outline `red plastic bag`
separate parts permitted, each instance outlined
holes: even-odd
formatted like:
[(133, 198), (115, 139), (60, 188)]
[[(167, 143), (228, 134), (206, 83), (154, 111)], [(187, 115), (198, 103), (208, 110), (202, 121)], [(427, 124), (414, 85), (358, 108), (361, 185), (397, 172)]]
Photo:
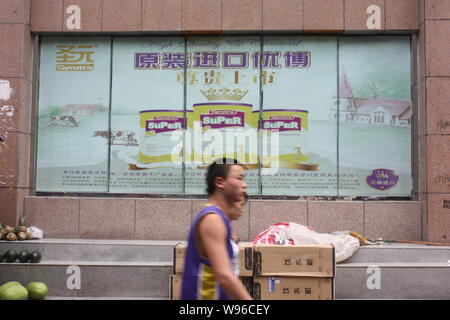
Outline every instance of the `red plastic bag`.
[(289, 223), (285, 223), (281, 222), (283, 223), (277, 223), (271, 226), (256, 236), (254, 240), (253, 241), (254, 244), (266, 244), (277, 245), (281, 244), (288, 245), (294, 245), (294, 243), (292, 239), (286, 239), (281, 235), (280, 234), (280, 230), (287, 229), (289, 228)]

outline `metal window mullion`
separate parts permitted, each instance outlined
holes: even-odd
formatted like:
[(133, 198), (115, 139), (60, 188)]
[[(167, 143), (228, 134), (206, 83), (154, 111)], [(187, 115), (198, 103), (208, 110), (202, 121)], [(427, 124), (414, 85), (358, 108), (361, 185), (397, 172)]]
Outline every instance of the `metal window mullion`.
[(111, 165), (111, 133), (112, 111), (112, 93), (113, 83), (112, 85), (113, 79), (113, 45), (114, 39), (112, 36), (110, 39), (110, 78), (109, 87), (110, 85), (109, 92), (109, 102), (108, 125), (108, 152), (107, 171), (106, 192), (110, 194), (110, 179), (111, 173), (110, 175)]

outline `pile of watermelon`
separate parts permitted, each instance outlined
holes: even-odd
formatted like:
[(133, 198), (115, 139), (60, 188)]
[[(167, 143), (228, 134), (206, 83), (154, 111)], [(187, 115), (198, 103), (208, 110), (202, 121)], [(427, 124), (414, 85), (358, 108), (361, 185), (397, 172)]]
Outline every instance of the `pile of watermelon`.
[(16, 251), (11, 249), (4, 252), (0, 252), (0, 262), (14, 263), (17, 260), (22, 263), (30, 262), (31, 263), (37, 263), (41, 260), (41, 256), (40, 252), (36, 251), (34, 251), (30, 253), (29, 252), (24, 250), (19, 252), (19, 253)]

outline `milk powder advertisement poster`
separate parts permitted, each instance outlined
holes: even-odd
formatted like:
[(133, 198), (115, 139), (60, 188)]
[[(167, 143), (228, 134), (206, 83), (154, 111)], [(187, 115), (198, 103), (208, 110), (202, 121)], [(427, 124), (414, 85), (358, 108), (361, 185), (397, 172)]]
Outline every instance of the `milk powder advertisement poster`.
[(411, 170), (411, 125), (412, 119), (410, 41), (409, 37), (393, 36), (389, 37), (340, 37), (339, 52), (339, 113), (334, 106), (330, 111), (330, 119), (339, 118), (339, 195), (353, 195), (410, 196), (412, 187)]
[(225, 157), (235, 158), (245, 165), (248, 194), (334, 196), (409, 196), (411, 192), (411, 149), (410, 38), (398, 36), (378, 37), (221, 36), (217, 37), (44, 37), (41, 43), (37, 161), (37, 191), (139, 193), (181, 193), (204, 194), (206, 167), (215, 159)]
[(85, 37), (69, 38), (49, 37), (41, 39), (40, 68), (37, 148), (37, 164), (36, 187), (37, 191), (52, 191), (59, 192), (78, 191), (103, 192), (107, 191), (108, 161), (108, 142), (99, 132), (105, 133), (108, 129), (109, 110), (111, 38), (91, 38)]
[[(263, 194), (287, 194), (356, 196), (360, 195), (397, 196), (409, 196), (411, 192), (411, 122), (412, 108), (410, 92), (410, 41), (408, 37), (343, 37), (337, 38), (281, 37), (277, 38), (264, 38), (264, 55), (272, 58), (272, 66), (269, 61), (264, 65), (263, 78), (269, 77), (269, 83), (263, 86), (263, 125), (271, 129), (264, 128), (263, 133), (278, 130), (280, 137), (278, 164), (279, 171), (269, 176), (261, 175)], [(283, 123), (279, 129), (275, 125), (280, 119)], [(284, 66), (274, 57), (283, 58)], [(272, 124), (267, 124), (269, 118), (273, 119)]]
[(182, 159), (183, 131), (185, 127), (183, 73), (185, 66), (185, 38), (150, 38), (115, 38), (113, 42), (113, 61), (111, 111), (110, 187), (110, 192), (125, 193), (182, 193), (184, 189), (183, 182), (183, 168)]
[(206, 186), (205, 177), (207, 165), (216, 159), (225, 157), (238, 159), (242, 163), (246, 165), (246, 180), (249, 194), (259, 194), (258, 137), (258, 115), (254, 111), (259, 111), (261, 91), (260, 82), (259, 53), (261, 49), (261, 42), (259, 37), (201, 37), (189, 38), (187, 42), (187, 53), (190, 60), (190, 64), (185, 77), (186, 85), (186, 107), (188, 111), (188, 129), (186, 137), (186, 193), (204, 193)]
[(333, 98), (337, 93), (337, 37), (265, 37), (263, 48), (263, 104), (261, 130), (264, 136), (277, 134), (279, 136), (276, 148), (270, 143), (269, 148), (273, 151), (261, 159), (262, 165), (278, 169), (261, 176), (263, 194), (337, 195), (337, 121), (329, 118), (329, 111), (333, 104)]

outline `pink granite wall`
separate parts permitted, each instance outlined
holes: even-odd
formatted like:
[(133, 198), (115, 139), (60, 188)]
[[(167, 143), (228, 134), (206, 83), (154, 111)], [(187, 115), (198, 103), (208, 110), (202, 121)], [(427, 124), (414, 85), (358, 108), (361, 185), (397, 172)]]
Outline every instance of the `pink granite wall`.
[[(141, 239), (156, 240), (181, 240), (186, 239), (190, 224), (205, 200), (176, 199), (94, 198), (77, 198), (43, 197), (27, 196), (25, 200), (25, 213), (28, 223), (36, 225), (43, 229), (46, 237), (57, 238)], [(345, 201), (329, 202), (325, 201), (267, 200), (251, 200), (247, 205), (244, 215), (237, 221), (233, 222), (233, 229), (242, 240), (252, 240), (258, 234), (274, 223), (283, 222), (292, 222), (311, 226), (318, 232), (355, 231), (369, 238), (375, 238), (413, 240), (421, 240), (421, 203), (414, 201), (353, 202)]]
[[(361, 202), (249, 201), (247, 215), (234, 227), (241, 239), (251, 239), (270, 224), (281, 221), (290, 221), (311, 225), (321, 232), (350, 229), (372, 237), (449, 242), (450, 218), (446, 200), (450, 200), (450, 144), (447, 108), (450, 104), (450, 65), (449, 61), (450, 0), (169, 0), (0, 0), (0, 81), (7, 81), (12, 91), (8, 99), (0, 100), (0, 133), (6, 139), (0, 146), (0, 221), (14, 224), (20, 214), (25, 213), (29, 222), (42, 227), (48, 237), (142, 239), (183, 239), (194, 214), (202, 201), (194, 200), (142, 199), (55, 198), (28, 196), (32, 191), (34, 175), (33, 169), (35, 128), (34, 123), (35, 106), (32, 91), (36, 76), (33, 70), (33, 42), (39, 34), (54, 33), (111, 33), (136, 34), (162, 32), (191, 34), (233, 32), (261, 32), (280, 31), (312, 33), (331, 33), (356, 32), (366, 34), (395, 31), (413, 32), (415, 41), (414, 52), (415, 56), (413, 92), (416, 109), (414, 131), (414, 199), (420, 201), (384, 202)], [(371, 4), (380, 10), (380, 27), (368, 31), (368, 8)]]
[[(201, 32), (214, 33), (225, 31), (293, 31), (318, 32), (367, 31), (367, 20), (369, 16), (366, 9), (371, 5), (377, 5), (381, 11), (381, 25), (379, 30), (419, 30), (419, 0), (107, 0), (31, 0), (31, 30), (35, 32), (54, 32), (58, 31), (77, 32), (124, 32), (163, 31), (197, 33)], [(67, 22), (73, 15), (73, 11), (67, 10), (73, 5), (78, 6), (82, 15), (80, 29), (69, 28)], [(4, 1), (5, 6), (14, 1)]]
[(30, 159), (33, 148), (35, 133), (33, 129), (33, 112), (31, 107), (33, 79), (33, 37), (30, 32), (30, 0), (0, 0), (0, 137), (4, 140), (0, 144), (0, 221), (9, 224), (14, 224), (23, 212), (24, 196), (28, 195), (32, 187), (32, 173), (30, 163)]
[(419, 167), (422, 172), (420, 184), (424, 185), (421, 190), (421, 199), (427, 203), (423, 207), (424, 212), (423, 216), (429, 241), (450, 242), (450, 40), (450, 0), (427, 0), (421, 1), (420, 16), (419, 69), (418, 90), (420, 99), (419, 110)]

